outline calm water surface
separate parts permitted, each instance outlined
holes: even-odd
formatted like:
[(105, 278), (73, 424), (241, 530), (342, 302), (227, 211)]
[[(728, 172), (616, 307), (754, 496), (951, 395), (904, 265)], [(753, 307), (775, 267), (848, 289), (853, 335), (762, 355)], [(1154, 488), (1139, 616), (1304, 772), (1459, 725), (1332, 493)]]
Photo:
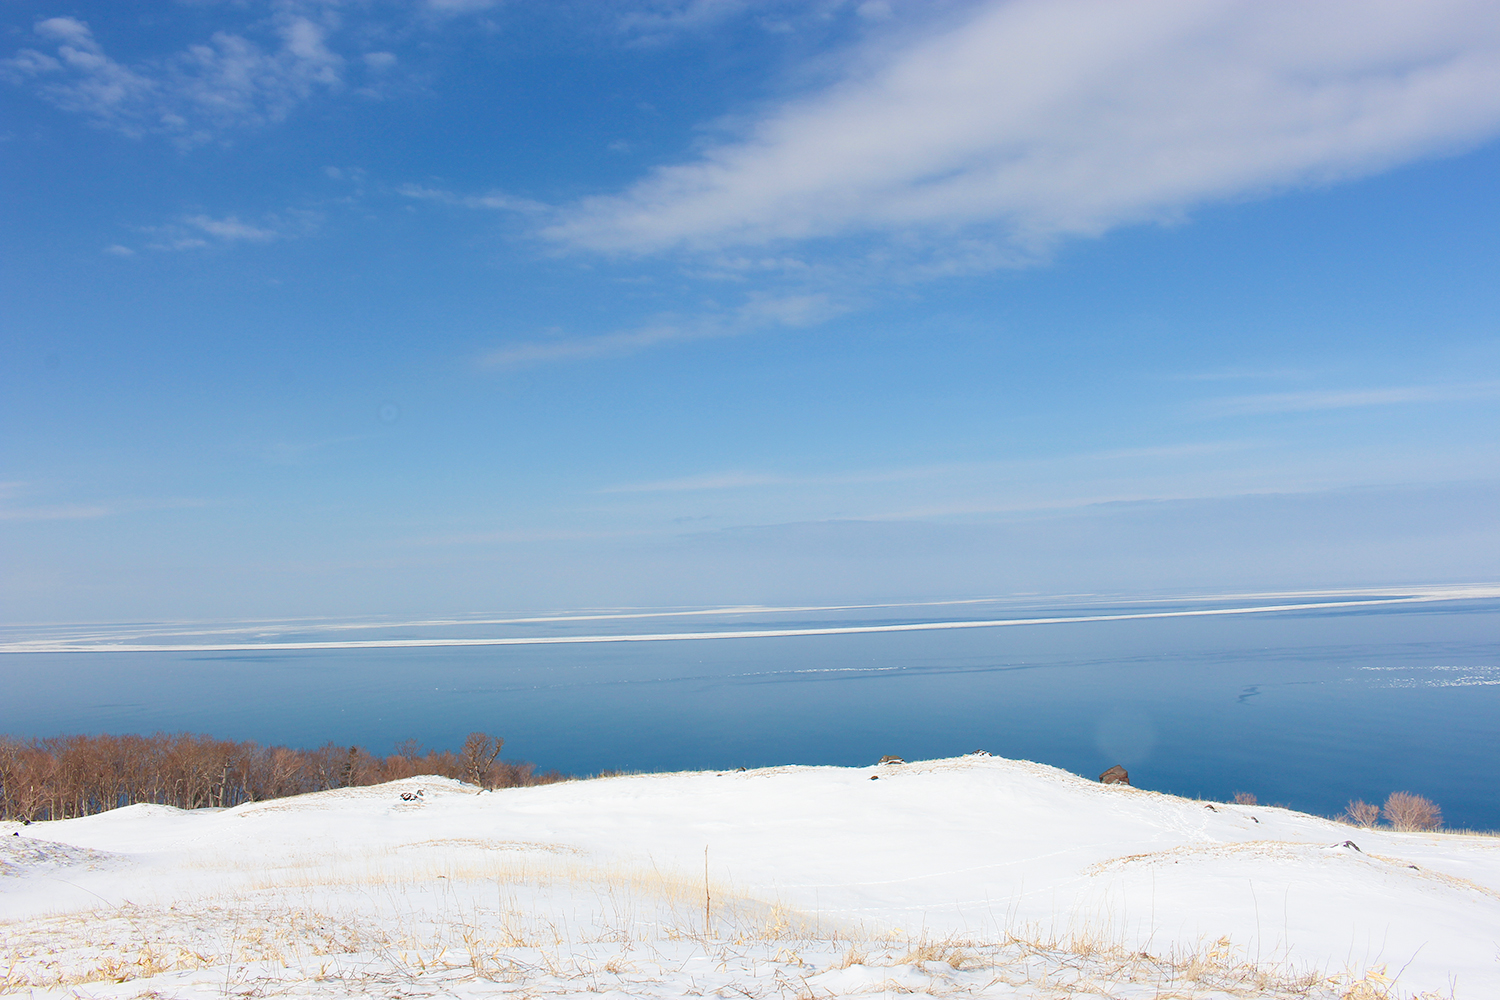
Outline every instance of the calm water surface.
[[(1500, 800), (1493, 777), (1500, 762), (1500, 602), (1490, 599), (1392, 607), (934, 631), (577, 645), (289, 650), (0, 653), (0, 732), (29, 736), (79, 732), (191, 731), (296, 746), (355, 742), (381, 754), (408, 737), (432, 747), (453, 747), (475, 728), (505, 736), (505, 756), (569, 772), (722, 768), (790, 763), (863, 765), (891, 752), (912, 759), (959, 755), (976, 749), (1053, 764), (1090, 777), (1119, 762), (1141, 787), (1220, 800), (1246, 790), (1269, 802), (1332, 815), (1354, 797), (1379, 802), (1392, 790), (1412, 790), (1438, 801), (1450, 826), (1500, 830)], [(642, 622), (637, 631), (856, 624), (882, 620), (876, 611)], [(555, 633), (586, 626), (564, 624), (543, 626)]]

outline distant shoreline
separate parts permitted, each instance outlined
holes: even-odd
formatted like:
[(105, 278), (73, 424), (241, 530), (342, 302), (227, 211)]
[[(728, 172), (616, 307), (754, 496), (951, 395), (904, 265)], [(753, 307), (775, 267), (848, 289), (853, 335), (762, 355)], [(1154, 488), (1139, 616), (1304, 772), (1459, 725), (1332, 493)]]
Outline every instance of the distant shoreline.
[[(267, 642), (175, 643), (125, 643), (85, 639), (39, 639), (0, 643), (0, 653), (207, 652), (263, 652), (309, 650), (510, 646), (743, 639), (911, 632), (1247, 615), (1369, 607), (1401, 606), (1500, 596), (1500, 588), (1474, 587), (1456, 593), (1451, 589), (1360, 599), (1107, 614), (973, 620), (952, 620), (890, 624), (825, 626), (631, 634), (627, 633), (578, 635), (407, 638), (326, 640), (320, 639)], [(723, 613), (745, 613), (746, 608)]]

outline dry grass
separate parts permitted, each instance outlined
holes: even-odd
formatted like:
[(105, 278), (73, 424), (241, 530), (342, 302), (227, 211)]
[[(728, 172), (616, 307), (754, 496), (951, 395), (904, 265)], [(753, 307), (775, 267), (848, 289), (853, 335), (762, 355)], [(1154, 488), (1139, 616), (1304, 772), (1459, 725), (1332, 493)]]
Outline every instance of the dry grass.
[[(309, 855), (292, 859), (274, 872), (239, 872), (241, 883), (174, 904), (123, 906), (0, 924), (0, 993), (128, 982), (144, 996), (160, 984), (166, 995), (181, 996), (182, 976), (196, 977), (206, 995), (397, 995), (492, 995), (495, 983), (529, 995), (609, 992), (760, 997), (828, 997), (818, 977), (858, 974), (893, 991), (982, 996), (1014, 990), (1041, 997), (1134, 995), (1173, 1000), (1267, 997), (1295, 1000), (1392, 1000), (1404, 996), (1381, 968), (1335, 974), (1255, 961), (1227, 938), (1149, 953), (1129, 944), (1105, 916), (1066, 918), (1063, 931), (1014, 926), (988, 939), (911, 937), (832, 922), (719, 885), (650, 868), (595, 865), (544, 844), (438, 841), (412, 850), (374, 851), (351, 857)], [(705, 928), (705, 894), (713, 901)]]
[(838, 970), (846, 969), (856, 965), (864, 965), (869, 955), (854, 944), (850, 944), (846, 952), (831, 968)]
[[(1225, 937), (1187, 949), (1152, 955), (1101, 937), (1096, 930), (1062, 935), (1010, 934), (1000, 943), (951, 938), (909, 942), (902, 948), (890, 942), (871, 941), (866, 948), (854, 943), (828, 968), (842, 971), (858, 964), (895, 973), (908, 966), (932, 972), (935, 964), (970, 974), (970, 986), (954, 981), (949, 989), (938, 986), (922, 992), (987, 995), (993, 986), (1042, 998), (1092, 996), (1149, 995), (1158, 1000), (1196, 1000), (1200, 998), (1279, 998), (1289, 1000), (1404, 1000), (1413, 994), (1399, 990), (1384, 968), (1334, 974), (1251, 961)], [(913, 992), (894, 977), (882, 986), (889, 992)], [(1438, 1000), (1434, 995), (1422, 994), (1422, 1000)]]
[[(1011, 934), (998, 941), (869, 938), (846, 942), (798, 937), (752, 942), (707, 939), (675, 947), (665, 940), (611, 945), (603, 939), (632, 937), (627, 928), (570, 940), (560, 927), (535, 937), (500, 929), (477, 913), (455, 922), (446, 932), (417, 942), (401, 928), (380, 930), (338, 914), (265, 914), (266, 921), (247, 927), (242, 913), (235, 931), (210, 951), (160, 945), (152, 940), (118, 941), (119, 951), (99, 954), (92, 966), (64, 974), (41, 967), (21, 970), (13, 959), (0, 984), (5, 992), (146, 980), (165, 972), (203, 970), (217, 995), (296, 992), (300, 995), (344, 995), (399, 981), (408, 993), (429, 994), (440, 985), (503, 983), (530, 993), (606, 992), (643, 984), (702, 994), (764, 996), (778, 984), (801, 984), (798, 996), (829, 996), (808, 980), (862, 966), (904, 993), (913, 973), (926, 977), (919, 993), (985, 996), (1001, 989), (1038, 997), (1148, 995), (1161, 1000), (1208, 998), (1281, 998), (1285, 1000), (1396, 1000), (1409, 995), (1397, 989), (1384, 968), (1335, 974), (1254, 963), (1225, 937), (1190, 949), (1150, 954), (1088, 932), (1058, 936)], [(720, 975), (682, 979), (682, 970), (696, 955)], [(227, 912), (200, 911), (179, 916), (200, 923), (229, 919)], [(135, 913), (130, 922), (147, 932), (163, 916)], [(35, 931), (60, 940), (64, 928), (55, 923)]]
[(950, 939), (942, 941), (923, 941), (912, 946), (902, 958), (898, 960), (898, 964), (921, 965), (928, 962), (940, 962), (956, 970), (963, 968), (965, 963), (970, 957), (962, 945), (956, 944)]
[[(268, 964), (291, 969), (328, 956), (367, 954), (418, 973), (462, 967), (483, 978), (510, 971), (509, 952), (530, 948), (553, 974), (563, 975), (570, 948), (600, 944), (715, 941), (732, 946), (806, 940), (818, 931), (798, 910), (745, 897), (724, 886), (711, 885), (712, 908), (705, 914), (705, 882), (646, 868), (590, 865), (550, 845), (435, 841), (419, 859), (394, 849), (351, 856), (306, 855), (288, 859), (274, 871), (245, 872), (236, 886), (170, 906), (132, 906), (0, 923), (0, 991), (144, 979), (163, 973), (230, 965)], [(557, 913), (569, 913), (577, 923), (560, 923)]]

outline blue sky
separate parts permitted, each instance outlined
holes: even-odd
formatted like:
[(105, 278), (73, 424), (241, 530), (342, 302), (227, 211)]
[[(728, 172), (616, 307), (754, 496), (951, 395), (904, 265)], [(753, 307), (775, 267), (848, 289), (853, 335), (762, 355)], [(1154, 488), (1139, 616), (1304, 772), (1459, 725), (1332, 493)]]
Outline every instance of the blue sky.
[(1494, 580), (1500, 547), (1500, 189), (1500, 26), (1489, 3), (741, 2), (573, 3), (187, 2), (144, 5), (11, 1), (0, 12), (4, 242), (0, 358), (0, 613), (9, 621), (471, 611), (551, 607), (912, 600), (1024, 593), (1236, 591)]

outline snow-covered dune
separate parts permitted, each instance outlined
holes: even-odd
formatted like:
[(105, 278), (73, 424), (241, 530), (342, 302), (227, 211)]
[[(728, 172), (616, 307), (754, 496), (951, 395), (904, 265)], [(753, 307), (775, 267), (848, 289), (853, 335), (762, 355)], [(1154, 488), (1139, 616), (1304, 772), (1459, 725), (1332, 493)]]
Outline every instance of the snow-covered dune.
[(435, 777), (215, 810), (137, 806), (76, 820), (34, 825), (0, 824), (0, 984), (99, 995), (212, 995), (252, 982), (328, 995), (409, 990), (479, 996), (521, 991), (667, 996), (730, 990), (826, 996), (895, 989), (1003, 996), (1049, 995), (1070, 984), (1121, 996), (1151, 996), (1166, 983), (1190, 996), (1242, 989), (1374, 996), (1422, 991), (1476, 998), (1500, 996), (1500, 838), (1364, 830), (1277, 808), (1206, 803), (1089, 781), (1047, 766), (981, 756), (863, 768), (808, 767), (625, 776), (490, 792)]

